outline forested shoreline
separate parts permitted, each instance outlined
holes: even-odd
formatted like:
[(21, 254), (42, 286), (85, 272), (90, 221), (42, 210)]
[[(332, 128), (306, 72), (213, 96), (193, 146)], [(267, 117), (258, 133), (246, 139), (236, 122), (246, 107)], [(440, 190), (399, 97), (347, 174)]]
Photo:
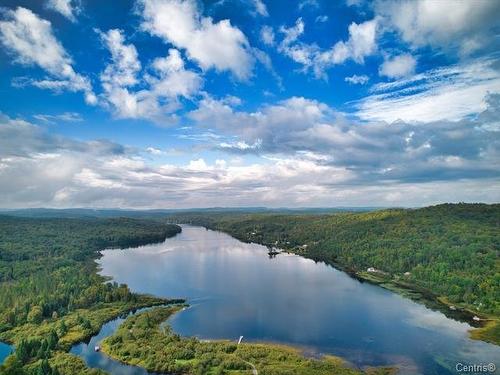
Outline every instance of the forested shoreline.
[[(335, 265), (357, 276), (381, 284), (389, 282), (430, 293), (454, 308), (462, 308), (497, 322), (500, 315), (500, 204), (444, 204), (418, 209), (389, 209), (359, 213), (339, 213), (324, 215), (215, 213), (209, 214), (200, 213), (178, 214), (171, 217), (180, 223), (190, 223), (225, 232), (245, 242), (254, 242), (283, 249), (316, 260)], [(499, 344), (500, 335), (498, 324), (490, 324), (488, 336), (476, 335), (475, 337)]]
[(0, 368), (0, 374), (38, 375), (63, 374), (97, 374), (102, 372), (87, 368), (80, 358), (66, 353), (74, 343), (84, 340), (98, 332), (103, 323), (124, 313), (142, 307), (177, 302), (160, 298), (132, 293), (127, 286), (109, 282), (97, 273), (96, 258), (100, 256), (99, 251), (105, 248), (125, 248), (160, 242), (180, 232), (181, 227), (156, 220), (145, 220), (125, 218), (99, 219), (95, 218), (75, 219), (55, 219), (16, 218), (1, 215), (0, 222), (0, 339), (15, 345), (16, 350)]

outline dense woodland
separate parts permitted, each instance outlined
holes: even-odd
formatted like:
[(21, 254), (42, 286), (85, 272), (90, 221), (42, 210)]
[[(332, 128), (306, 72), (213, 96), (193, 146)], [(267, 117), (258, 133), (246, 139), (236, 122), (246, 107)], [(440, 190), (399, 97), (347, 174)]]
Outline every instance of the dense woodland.
[(104, 219), (40, 219), (0, 216), (0, 339), (13, 343), (16, 348), (15, 354), (9, 357), (0, 369), (0, 374), (56, 374), (97, 373), (85, 368), (78, 358), (65, 353), (71, 345), (96, 333), (104, 322), (122, 313), (139, 307), (165, 303), (165, 300), (131, 293), (127, 286), (108, 282), (97, 274), (95, 258), (99, 256), (98, 250), (111, 247), (128, 247), (161, 241), (180, 232), (180, 227), (156, 221), (124, 218)]
[(437, 295), (446, 297), (451, 303), (467, 305), (477, 311), (500, 316), (500, 205), (470, 204), (446, 204), (420, 209), (391, 209), (360, 213), (339, 213), (328, 215), (225, 214), (185, 214), (174, 217), (180, 222), (192, 223), (224, 231), (244, 241), (256, 242), (289, 250), (319, 261), (324, 261), (355, 272), (366, 271), (370, 266), (385, 273), (379, 273), (431, 291)]

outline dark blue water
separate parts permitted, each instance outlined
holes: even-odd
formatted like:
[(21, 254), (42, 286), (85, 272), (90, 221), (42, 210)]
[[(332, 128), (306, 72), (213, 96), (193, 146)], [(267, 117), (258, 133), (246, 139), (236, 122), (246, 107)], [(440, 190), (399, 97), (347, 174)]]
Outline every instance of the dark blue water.
[[(456, 374), (455, 367), (457, 362), (472, 364), (497, 362), (500, 357), (500, 347), (467, 338), (470, 325), (449, 319), (441, 313), (434, 311), (382, 288), (355, 280), (335, 268), (294, 255), (281, 254), (270, 260), (266, 248), (260, 245), (243, 243), (225, 234), (185, 225), (182, 233), (164, 243), (121, 251), (117, 250), (104, 251), (100, 263), (103, 275), (111, 275), (116, 282), (128, 284), (132, 290), (166, 297), (187, 298), (192, 307), (175, 315), (170, 321), (176, 332), (188, 336), (194, 335), (203, 338), (218, 338), (235, 339), (243, 334), (244, 340), (281, 342), (300, 346), (317, 353), (330, 353), (344, 357), (357, 366), (397, 364), (402, 368), (401, 373)], [(90, 353), (80, 353), (84, 356), (95, 356), (92, 343)], [(101, 361), (103, 356), (98, 354), (96, 361)]]

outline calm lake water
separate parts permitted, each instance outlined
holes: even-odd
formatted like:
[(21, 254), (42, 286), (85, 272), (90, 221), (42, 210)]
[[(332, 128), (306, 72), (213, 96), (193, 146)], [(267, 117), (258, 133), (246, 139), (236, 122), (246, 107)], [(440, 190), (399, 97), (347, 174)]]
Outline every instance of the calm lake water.
[(456, 374), (455, 363), (473, 364), (497, 362), (500, 357), (500, 347), (468, 339), (468, 324), (448, 319), (444, 315), (376, 286), (360, 282), (330, 266), (293, 255), (281, 254), (272, 259), (268, 257), (266, 248), (260, 245), (243, 243), (226, 234), (184, 225), (182, 233), (160, 244), (125, 250), (106, 250), (99, 261), (103, 275), (112, 276), (115, 281), (128, 284), (133, 291), (147, 293), (165, 297), (186, 298), (191, 306), (169, 320), (174, 330), (183, 335), (209, 339), (236, 339), (242, 334), (247, 341), (268, 341), (286, 343), (303, 347), (306, 352), (312, 354), (330, 353), (344, 357), (357, 366), (399, 364), (403, 374)]

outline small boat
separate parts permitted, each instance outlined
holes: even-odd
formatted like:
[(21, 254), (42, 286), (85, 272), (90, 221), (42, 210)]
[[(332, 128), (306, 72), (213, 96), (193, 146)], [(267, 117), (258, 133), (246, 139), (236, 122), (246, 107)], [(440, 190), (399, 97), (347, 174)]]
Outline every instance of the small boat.
[(473, 319), (475, 321), (480, 321), (481, 320), (478, 316), (474, 316)]
[(448, 308), (451, 310), (456, 310), (456, 307), (452, 305)]
[(94, 348), (95, 353), (96, 352), (99, 352), (101, 349), (102, 348), (98, 345), (97, 344)]

